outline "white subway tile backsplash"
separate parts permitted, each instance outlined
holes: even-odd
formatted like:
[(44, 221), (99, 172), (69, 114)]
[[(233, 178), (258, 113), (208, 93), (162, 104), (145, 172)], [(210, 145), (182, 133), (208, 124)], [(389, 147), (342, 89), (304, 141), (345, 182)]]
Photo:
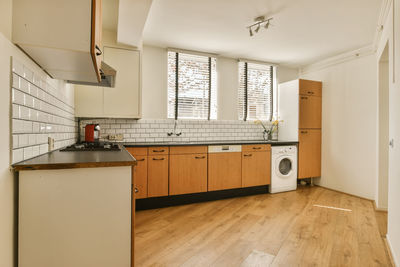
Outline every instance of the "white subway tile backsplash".
[[(192, 141), (208, 141), (231, 140), (263, 140), (263, 128), (259, 125), (257, 125), (250, 121), (212, 121), (188, 120), (178, 121), (176, 127), (176, 133), (183, 133), (179, 136), (174, 135), (170, 136), (166, 134), (174, 131), (174, 120), (170, 119), (160, 120), (137, 120), (89, 119), (81, 122), (82, 129), (87, 123), (99, 123), (101, 128), (101, 138), (106, 139), (108, 135), (118, 133), (123, 134), (124, 142), (152, 142), (175, 141), (179, 142)], [(269, 125), (266, 121), (264, 124)]]
[(72, 92), (68, 91), (73, 89), (67, 87), (65, 81), (54, 80), (43, 73), (35, 73), (13, 58), (12, 67), (12, 87), (11, 91), (12, 109), (12, 155), (13, 163), (33, 157), (48, 152), (48, 136), (55, 138), (55, 147), (57, 148), (72, 144), (76, 141), (77, 135), (77, 124), (74, 117), (74, 110)]

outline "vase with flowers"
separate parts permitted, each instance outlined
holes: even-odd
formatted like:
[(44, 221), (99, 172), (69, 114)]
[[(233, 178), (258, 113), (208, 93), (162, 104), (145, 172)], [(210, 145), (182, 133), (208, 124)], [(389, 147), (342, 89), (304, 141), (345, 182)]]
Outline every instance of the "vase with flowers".
[(270, 126), (268, 127), (260, 120), (256, 120), (254, 123), (262, 126), (264, 130), (263, 133), (263, 137), (265, 141), (278, 140), (278, 135), (277, 135), (279, 123), (279, 120), (277, 119), (270, 121)]

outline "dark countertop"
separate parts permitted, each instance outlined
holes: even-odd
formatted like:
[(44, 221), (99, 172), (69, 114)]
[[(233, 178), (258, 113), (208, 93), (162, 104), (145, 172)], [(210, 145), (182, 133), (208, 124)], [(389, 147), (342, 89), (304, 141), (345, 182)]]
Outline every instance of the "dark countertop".
[(17, 171), (26, 170), (33, 170), (56, 169), (84, 168), (101, 167), (128, 166), (132, 166), (136, 164), (135, 158), (122, 146), (120, 151), (87, 151), (61, 152), (58, 150), (41, 155), (34, 158), (17, 163), (11, 166)]
[(159, 146), (183, 146), (218, 145), (235, 145), (258, 144), (271, 144), (272, 146), (293, 145), (297, 145), (299, 141), (289, 141), (283, 140), (275, 141), (253, 140), (241, 140), (237, 141), (206, 141), (184, 142), (156, 142), (126, 142), (120, 143), (127, 147), (136, 147)]

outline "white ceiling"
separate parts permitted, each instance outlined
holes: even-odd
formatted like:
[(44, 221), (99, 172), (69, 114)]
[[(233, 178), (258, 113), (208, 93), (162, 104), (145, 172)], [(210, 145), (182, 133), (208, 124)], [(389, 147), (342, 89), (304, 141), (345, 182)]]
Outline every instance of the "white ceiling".
[[(373, 42), (382, 0), (154, 0), (145, 27), (143, 38), (144, 44), (166, 47), (171, 47), (215, 53), (225, 56), (261, 60), (290, 66), (298, 67), (312, 63), (320, 59), (365, 46)], [(252, 23), (254, 18), (261, 15), (275, 18), (270, 22), (274, 25), (267, 30), (260, 29), (259, 33), (250, 38), (246, 26)]]

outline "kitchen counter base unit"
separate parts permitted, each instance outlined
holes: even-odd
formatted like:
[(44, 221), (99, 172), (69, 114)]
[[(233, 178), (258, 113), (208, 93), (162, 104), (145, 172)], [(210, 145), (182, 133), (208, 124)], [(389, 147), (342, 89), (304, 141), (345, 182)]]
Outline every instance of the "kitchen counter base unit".
[(136, 211), (143, 210), (154, 209), (175, 206), (195, 203), (225, 199), (229, 198), (249, 196), (249, 195), (264, 194), (268, 193), (268, 185), (264, 185), (266, 186), (261, 186), (242, 188), (233, 189), (216, 191), (212, 191), (199, 193), (180, 195), (176, 195), (170, 196), (140, 199), (136, 199)]
[(132, 236), (132, 211), (132, 166), (123, 166), (121, 167), (87, 168), (56, 170), (42, 170), (20, 171), (19, 178), (18, 259), (18, 265), (22, 267), (51, 267), (55, 266), (64, 267), (70, 266), (79, 267), (91, 266), (104, 267), (112, 266), (119, 267), (131, 266)]

